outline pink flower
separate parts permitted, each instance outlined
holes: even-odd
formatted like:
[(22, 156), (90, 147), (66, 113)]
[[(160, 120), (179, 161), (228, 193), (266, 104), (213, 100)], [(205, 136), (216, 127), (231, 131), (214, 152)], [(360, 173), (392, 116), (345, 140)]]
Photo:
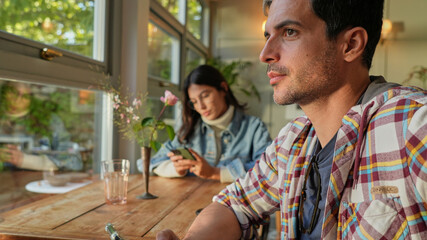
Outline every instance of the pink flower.
[(114, 97), (114, 101), (119, 104), (120, 103), (121, 103), (119, 95), (115, 95)]
[(115, 103), (114, 102), (113, 107), (116, 111), (120, 106), (119, 104)]
[(129, 113), (133, 113), (133, 108), (131, 107), (126, 107), (126, 111)]
[(121, 119), (124, 119), (125, 116), (122, 112), (120, 115)]
[(133, 101), (132, 105), (135, 106), (136, 109), (138, 109), (140, 105), (141, 107), (142, 103), (141, 100), (135, 98)]
[(165, 90), (165, 96), (160, 98), (161, 101), (167, 105), (172, 106), (176, 104), (178, 100), (179, 99), (168, 90)]

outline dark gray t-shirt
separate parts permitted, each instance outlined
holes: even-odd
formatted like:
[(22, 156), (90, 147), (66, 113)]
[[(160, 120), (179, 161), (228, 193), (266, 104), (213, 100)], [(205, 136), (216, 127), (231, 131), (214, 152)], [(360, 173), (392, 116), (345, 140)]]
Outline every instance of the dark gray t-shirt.
[(308, 230), (310, 223), (314, 211), (317, 195), (317, 190), (320, 186), (321, 196), (320, 201), (318, 205), (318, 210), (316, 216), (315, 226), (311, 234), (301, 233), (301, 239), (320, 239), (321, 235), (322, 225), (322, 220), (324, 212), (327, 191), (329, 183), (332, 164), (333, 158), (334, 149), (336, 138), (336, 134), (328, 143), (324, 148), (321, 148), (319, 141), (316, 143), (317, 147), (313, 159), (310, 161), (317, 161), (320, 175), (321, 183), (317, 182), (317, 177), (316, 177), (314, 169), (311, 170), (307, 180), (306, 192), (307, 198), (304, 203), (303, 222), (304, 228)]

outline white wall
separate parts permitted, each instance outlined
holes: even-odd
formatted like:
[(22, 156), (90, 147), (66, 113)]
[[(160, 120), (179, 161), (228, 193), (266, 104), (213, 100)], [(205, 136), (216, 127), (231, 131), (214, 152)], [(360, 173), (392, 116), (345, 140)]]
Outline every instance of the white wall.
[[(421, 65), (427, 68), (427, 40), (392, 40), (390, 41), (385, 41), (383, 45), (378, 45), (373, 61), (373, 65), (371, 71), (371, 75), (382, 75), (390, 82), (402, 83), (406, 79), (407, 79), (414, 66)], [(422, 87), (422, 82), (414, 79), (409, 82), (410, 85)]]
[[(392, 34), (391, 37), (378, 45), (373, 61), (373, 65), (371, 70), (371, 74), (376, 75), (384, 75), (387, 81), (401, 83), (405, 80), (416, 65), (421, 65), (427, 68), (427, 18), (425, 14), (427, 10), (427, 0), (385, 0), (384, 18), (388, 18), (393, 22), (403, 22), (404, 26), (403, 31)], [(409, 82), (412, 85), (422, 87), (422, 82), (415, 79)]]
[[(275, 137), (280, 129), (288, 122), (303, 112), (294, 105), (290, 106), (277, 106), (272, 99), (273, 92), (266, 74), (266, 65), (259, 62), (258, 56), (264, 44), (263, 33), (261, 29), (262, 23), (266, 18), (262, 12), (262, 0), (223, 0), (217, 2), (217, 11), (213, 55), (219, 56), (224, 60), (234, 60), (239, 59), (252, 61), (254, 66), (242, 73), (242, 78), (251, 79), (257, 86), (261, 93), (262, 102), (252, 99), (248, 100), (250, 108), (248, 112), (261, 118), (268, 126), (271, 136)], [(424, 14), (427, 10), (427, 0), (390, 0), (386, 0), (385, 15), (393, 21), (404, 21), (405, 31), (400, 33), (378, 46), (371, 71), (372, 75), (384, 75), (388, 81), (401, 83), (407, 77), (413, 66), (418, 65), (427, 66), (427, 18)], [(410, 84), (421, 86), (419, 82), (413, 80)]]

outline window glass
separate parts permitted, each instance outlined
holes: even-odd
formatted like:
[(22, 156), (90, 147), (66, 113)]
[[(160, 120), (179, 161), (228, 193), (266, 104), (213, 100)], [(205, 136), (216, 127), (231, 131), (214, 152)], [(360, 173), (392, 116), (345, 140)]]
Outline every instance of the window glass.
[(188, 3), (188, 7), (187, 26), (189, 31), (193, 34), (195, 38), (200, 39), (198, 40), (202, 39), (202, 35), (203, 29), (202, 30), (203, 22), (203, 8), (199, 0), (189, 0)]
[(105, 11), (105, 7), (102, 0), (72, 0), (74, 1), (65, 0), (1, 0), (0, 17), (0, 30), (49, 45), (64, 49), (69, 51), (101, 61), (103, 61), (103, 54), (98, 54), (96, 49), (102, 49), (104, 44), (103, 25), (96, 25), (94, 20), (97, 14), (98, 20), (104, 23), (104, 18), (100, 17)]
[(165, 32), (165, 31), (154, 24), (150, 22), (148, 26), (148, 73), (151, 76), (157, 77), (167, 81), (174, 82), (178, 82), (179, 56), (179, 41), (174, 37)]
[(59, 170), (93, 172), (93, 155), (96, 143), (95, 136), (95, 113), (101, 111), (94, 111), (98, 106), (97, 96), (101, 94), (90, 90), (74, 89), (52, 86), (4, 80), (0, 79), (0, 148), (13, 145), (24, 153), (24, 157), (20, 163), (15, 163), (3, 155), (0, 155), (1, 159), (0, 163), (3, 171), (19, 169), (42, 170), (58, 169)]
[(186, 66), (185, 75), (186, 76), (194, 69), (198, 66), (205, 63), (205, 58), (199, 54), (195, 51), (189, 48), (187, 48)]
[(185, 9), (185, 0), (157, 0), (157, 1), (176, 18), (182, 23), (184, 22), (184, 16), (183, 18), (184, 13), (183, 9)]

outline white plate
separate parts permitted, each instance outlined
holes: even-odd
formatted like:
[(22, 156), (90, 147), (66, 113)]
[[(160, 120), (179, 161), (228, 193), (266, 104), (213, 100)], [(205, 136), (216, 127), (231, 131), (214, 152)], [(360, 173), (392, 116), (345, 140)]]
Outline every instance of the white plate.
[(80, 183), (73, 183), (69, 182), (64, 186), (53, 186), (49, 184), (46, 180), (41, 180), (39, 181), (34, 181), (29, 183), (25, 186), (26, 190), (33, 192), (39, 193), (43, 193), (58, 194), (65, 193), (75, 189), (79, 188), (88, 184), (92, 181), (88, 181)]

